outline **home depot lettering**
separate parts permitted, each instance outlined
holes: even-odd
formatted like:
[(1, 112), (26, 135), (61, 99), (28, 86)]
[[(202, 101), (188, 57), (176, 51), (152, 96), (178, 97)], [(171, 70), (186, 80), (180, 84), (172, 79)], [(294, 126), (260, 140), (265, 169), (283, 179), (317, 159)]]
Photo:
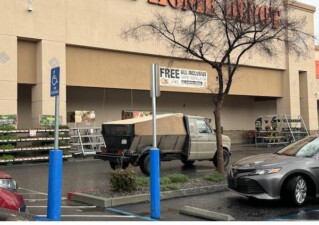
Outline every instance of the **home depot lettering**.
[[(257, 22), (262, 24), (271, 25), (275, 28), (277, 28), (279, 24), (280, 10), (271, 8), (267, 6), (259, 6), (254, 3), (254, 1), (248, 0), (227, 0), (225, 6), (226, 18), (231, 19), (235, 19), (242, 22), (252, 24)], [(216, 4), (215, 0), (148, 0), (149, 3), (154, 4), (161, 6), (165, 6), (169, 5), (175, 9), (189, 10), (193, 8), (197, 10), (195, 11), (200, 14), (213, 15)]]

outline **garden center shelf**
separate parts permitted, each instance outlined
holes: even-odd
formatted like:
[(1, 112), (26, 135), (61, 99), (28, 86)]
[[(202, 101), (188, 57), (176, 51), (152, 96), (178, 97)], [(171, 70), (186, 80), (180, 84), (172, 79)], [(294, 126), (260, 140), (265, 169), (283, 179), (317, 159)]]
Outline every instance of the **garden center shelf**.
[[(5, 163), (27, 162), (32, 161), (47, 161), (50, 150), (54, 149), (54, 129), (42, 128), (38, 128), (36, 129), (20, 129), (0, 130), (0, 163), (4, 164)], [(68, 152), (71, 147), (69, 144), (70, 137), (69, 134), (69, 129), (61, 128), (59, 131), (59, 147), (63, 152), (63, 159), (71, 158), (73, 156)]]
[(98, 152), (99, 152), (101, 147), (105, 147), (105, 143), (102, 135), (101, 134), (101, 127), (79, 127), (75, 128), (70, 128), (70, 145), (72, 146), (70, 151), (75, 157), (81, 154), (84, 158), (88, 155), (95, 155), (97, 151)]
[(261, 145), (265, 145), (268, 147), (279, 145), (286, 145), (301, 139), (309, 135), (307, 128), (301, 115), (294, 116), (292, 115), (286, 115), (268, 115), (260, 116), (256, 119), (255, 124), (256, 133), (255, 136), (255, 142), (256, 146)]
[[(24, 157), (11, 159), (5, 160), (0, 160), (0, 163), (6, 163), (4, 164), (19, 162), (25, 162), (42, 161), (48, 161), (49, 157), (50, 156), (38, 156), (34, 157)], [(73, 158), (72, 157), (72, 155), (70, 154), (66, 155), (63, 155), (63, 159)]]

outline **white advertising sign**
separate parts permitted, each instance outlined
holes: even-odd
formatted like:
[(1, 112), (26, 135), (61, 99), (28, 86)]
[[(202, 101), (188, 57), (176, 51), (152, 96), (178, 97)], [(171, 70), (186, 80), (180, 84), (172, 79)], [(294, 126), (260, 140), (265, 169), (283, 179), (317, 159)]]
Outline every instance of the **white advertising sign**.
[(203, 71), (187, 69), (173, 68), (160, 67), (159, 71), (160, 75), (160, 85), (163, 86), (179, 87), (198, 88), (207, 88), (207, 71)]

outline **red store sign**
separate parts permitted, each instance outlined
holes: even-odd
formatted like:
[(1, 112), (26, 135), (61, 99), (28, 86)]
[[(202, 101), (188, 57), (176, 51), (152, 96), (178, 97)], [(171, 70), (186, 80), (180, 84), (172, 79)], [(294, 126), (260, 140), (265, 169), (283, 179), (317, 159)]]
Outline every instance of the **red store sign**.
[[(271, 23), (274, 28), (277, 28), (278, 26), (280, 14), (280, 10), (271, 8), (266, 6), (258, 6), (251, 1), (247, 0), (232, 0), (227, 2), (227, 7), (226, 5), (227, 13), (227, 18), (234, 18), (239, 19), (243, 22), (251, 24), (256, 20), (262, 23), (267, 24)], [(213, 15), (213, 11), (216, 6), (215, 0), (147, 0), (151, 4), (155, 4), (161, 6), (165, 6), (169, 5), (175, 9), (189, 10), (193, 7), (196, 7), (196, 12), (200, 14)]]

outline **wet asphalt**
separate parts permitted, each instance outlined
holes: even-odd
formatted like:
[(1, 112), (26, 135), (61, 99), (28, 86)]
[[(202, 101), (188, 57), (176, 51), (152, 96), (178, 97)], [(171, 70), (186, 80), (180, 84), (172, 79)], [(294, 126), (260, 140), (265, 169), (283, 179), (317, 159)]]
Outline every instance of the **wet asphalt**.
[[(319, 218), (318, 205), (318, 201), (308, 201), (304, 207), (298, 209), (283, 205), (277, 201), (253, 201), (229, 191), (224, 192), (166, 200), (161, 202), (161, 220), (168, 221), (199, 221), (203, 219), (180, 214), (178, 212), (181, 207), (186, 205), (228, 214), (233, 216), (237, 221), (266, 220), (314, 220)], [(84, 158), (69, 159), (63, 163), (62, 214), (62, 220), (67, 221), (138, 221), (149, 220), (150, 212), (150, 203), (142, 203), (117, 207), (114, 210), (110, 209), (99, 208), (67, 200), (67, 193), (77, 191), (102, 189), (108, 186), (108, 175), (111, 169), (108, 163), (88, 157)], [(9, 173), (16, 179), (22, 193), (27, 203), (29, 212), (35, 215), (46, 216), (46, 204), (48, 180), (48, 163), (37, 163), (33, 164), (21, 164), (0, 166), (0, 170)], [(201, 177), (215, 170), (213, 163), (208, 161), (196, 162), (193, 167), (189, 168), (184, 167), (180, 161), (172, 161), (161, 163), (161, 177), (173, 173), (181, 173), (187, 175), (192, 178)], [(234, 145), (230, 163), (231, 164), (247, 156), (265, 153), (269, 153), (277, 151), (280, 147), (273, 148), (261, 147), (256, 148), (254, 145)], [(138, 168), (133, 168), (139, 176), (144, 176)]]

